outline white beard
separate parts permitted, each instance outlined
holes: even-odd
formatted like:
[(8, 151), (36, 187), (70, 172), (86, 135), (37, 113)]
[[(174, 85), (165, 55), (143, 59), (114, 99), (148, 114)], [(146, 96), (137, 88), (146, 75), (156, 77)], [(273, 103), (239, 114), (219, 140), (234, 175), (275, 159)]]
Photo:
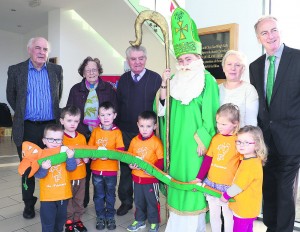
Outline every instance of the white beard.
[(202, 59), (198, 59), (186, 66), (182, 66), (176, 65), (177, 71), (174, 76), (170, 81), (170, 95), (175, 99), (182, 102), (180, 103), (187, 105), (195, 98), (199, 96), (203, 92), (205, 78), (204, 74), (205, 68)]

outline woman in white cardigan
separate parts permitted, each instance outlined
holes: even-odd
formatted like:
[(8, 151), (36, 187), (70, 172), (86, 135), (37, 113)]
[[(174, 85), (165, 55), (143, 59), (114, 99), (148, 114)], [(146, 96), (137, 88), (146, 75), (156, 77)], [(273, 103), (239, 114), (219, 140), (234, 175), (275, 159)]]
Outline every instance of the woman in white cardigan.
[(238, 106), (240, 111), (240, 127), (247, 125), (257, 126), (258, 102), (258, 95), (256, 90), (253, 85), (249, 83), (242, 80), (243, 75), (246, 67), (246, 59), (244, 55), (240, 52), (232, 50), (229, 50), (224, 56), (222, 60), (222, 65), (226, 78), (225, 82), (219, 85), (220, 99), (220, 105), (227, 103), (232, 103)]

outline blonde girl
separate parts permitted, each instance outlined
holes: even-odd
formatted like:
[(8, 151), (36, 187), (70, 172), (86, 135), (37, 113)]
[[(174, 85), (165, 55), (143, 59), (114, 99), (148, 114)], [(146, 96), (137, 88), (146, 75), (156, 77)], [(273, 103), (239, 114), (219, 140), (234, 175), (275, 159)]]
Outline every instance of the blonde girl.
[(249, 126), (245, 126), (238, 131), (236, 143), (237, 151), (243, 155), (243, 159), (241, 163), (231, 186), (227, 191), (223, 193), (221, 200), (227, 202), (229, 198), (235, 197), (235, 202), (230, 202), (229, 206), (233, 213), (234, 226), (233, 227), (233, 232), (253, 232), (253, 222), (260, 213), (262, 201), (262, 193), (263, 171), (262, 167), (265, 163), (267, 158), (267, 149), (264, 141), (262, 132), (259, 127)]
[[(240, 163), (241, 155), (236, 150), (235, 142), (237, 138), (236, 134), (239, 128), (239, 110), (237, 106), (230, 103), (228, 103), (221, 106), (217, 111), (216, 118), (218, 133), (213, 138), (207, 153), (204, 158), (201, 168), (196, 178), (193, 182), (203, 182), (207, 185), (224, 193), (230, 186)], [(220, 232), (222, 227), (221, 214), (221, 209), (224, 217), (224, 226), (225, 232), (232, 232), (233, 226), (233, 216), (232, 212), (229, 208), (227, 203), (222, 202), (219, 198), (208, 195), (206, 197), (208, 202), (210, 213), (210, 220), (212, 232)]]

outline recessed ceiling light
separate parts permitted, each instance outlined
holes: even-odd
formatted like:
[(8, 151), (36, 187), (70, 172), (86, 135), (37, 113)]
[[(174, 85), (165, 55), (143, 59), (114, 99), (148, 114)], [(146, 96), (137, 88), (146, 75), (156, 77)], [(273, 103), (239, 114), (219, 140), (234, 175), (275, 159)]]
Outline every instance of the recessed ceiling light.
[(29, 0), (29, 6), (32, 7), (36, 7), (40, 5), (41, 4), (41, 0)]

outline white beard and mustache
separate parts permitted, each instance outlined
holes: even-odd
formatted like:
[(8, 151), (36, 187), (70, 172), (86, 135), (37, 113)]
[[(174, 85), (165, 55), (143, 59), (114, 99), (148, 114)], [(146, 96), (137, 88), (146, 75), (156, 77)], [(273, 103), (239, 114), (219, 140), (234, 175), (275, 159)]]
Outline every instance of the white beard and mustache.
[(184, 66), (176, 65), (177, 71), (174, 76), (170, 81), (170, 95), (175, 99), (182, 102), (182, 104), (187, 105), (195, 98), (199, 96), (202, 92), (204, 87), (205, 77), (205, 69), (202, 58), (191, 62), (188, 66)]

